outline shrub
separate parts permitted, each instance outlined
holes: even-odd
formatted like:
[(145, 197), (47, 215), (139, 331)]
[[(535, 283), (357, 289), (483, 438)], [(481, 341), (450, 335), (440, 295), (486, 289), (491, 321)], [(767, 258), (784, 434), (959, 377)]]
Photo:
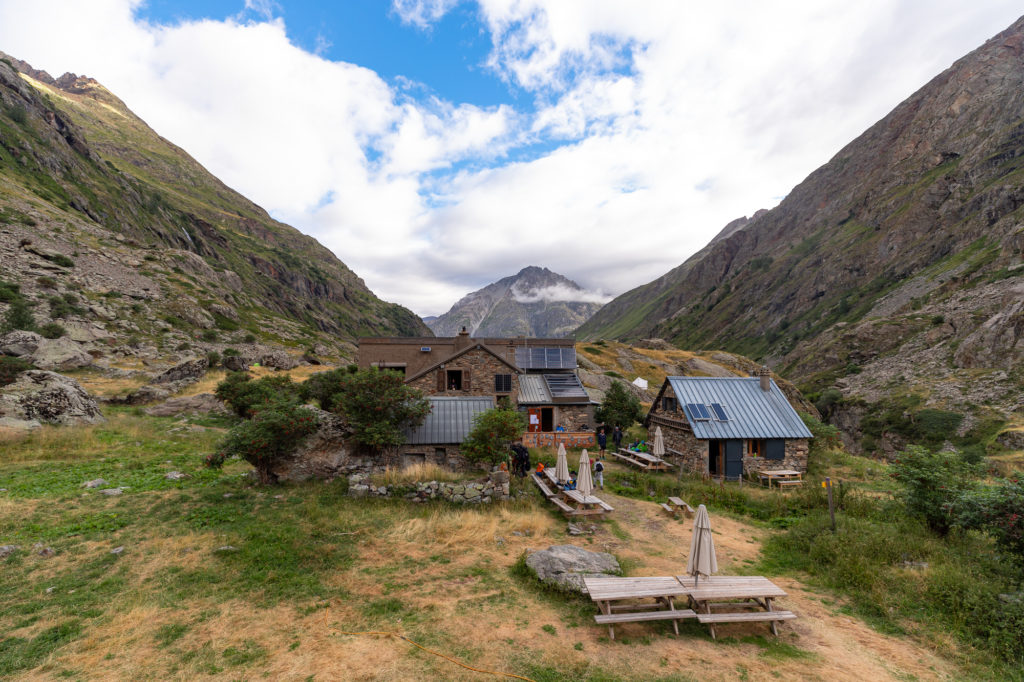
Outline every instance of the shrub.
[(214, 350), (208, 352), (206, 356), (208, 361), (208, 368), (214, 368), (220, 363), (221, 357), (220, 353)]
[(243, 343), (256, 343), (257, 337), (253, 334), (248, 332), (243, 338)]
[(1011, 479), (995, 485), (987, 485), (976, 490), (969, 490), (963, 494), (955, 506), (957, 525), (967, 528), (980, 530), (993, 536), (998, 546), (1013, 556), (1016, 561), (1024, 564), (1024, 485), (1019, 479)]
[(45, 338), (50, 339), (56, 339), (66, 335), (66, 329), (61, 325), (55, 322), (50, 322), (40, 327), (39, 333)]
[(69, 293), (62, 296), (50, 296), (48, 300), (50, 307), (50, 314), (53, 319), (59, 319), (64, 318), (70, 315), (79, 315), (85, 313), (85, 309), (77, 305), (79, 299), (74, 294)]
[(239, 351), (234, 348), (230, 347), (223, 350), (223, 357), (236, 357), (240, 355)]
[(4, 315), (4, 323), (0, 327), (0, 331), (5, 332), (20, 330), (31, 331), (35, 329), (35, 320), (31, 310), (31, 304), (23, 297), (19, 296), (12, 301)]
[(64, 267), (74, 267), (75, 263), (71, 258), (62, 254), (55, 254), (46, 258), (57, 265)]
[(288, 375), (267, 376), (254, 381), (248, 372), (232, 372), (216, 387), (215, 394), (219, 399), (229, 404), (240, 417), (251, 417), (259, 406), (273, 403), (296, 402), (298, 397), (298, 385), (294, 384)]
[(21, 372), (36, 368), (31, 363), (20, 358), (0, 355), (0, 387), (13, 383)]
[(642, 420), (644, 416), (643, 409), (638, 399), (627, 391), (621, 381), (613, 381), (602, 403), (595, 412), (595, 418), (599, 423), (619, 427), (624, 430), (628, 428), (635, 422)]
[(0, 280), (0, 302), (9, 303), (21, 297), (20, 290), (20, 286), (16, 284), (7, 282)]
[(292, 402), (275, 400), (256, 407), (252, 413), (252, 418), (235, 426), (215, 452), (206, 457), (205, 462), (208, 467), (219, 468), (229, 457), (240, 457), (255, 467), (263, 484), (277, 483), (277, 477), (272, 470), (273, 466), (294, 452), (306, 437), (315, 432), (318, 426), (318, 419), (315, 413)]
[(891, 468), (893, 478), (904, 485), (902, 497), (909, 514), (923, 518), (930, 528), (941, 535), (947, 535), (954, 522), (952, 507), (973, 485), (974, 469), (957, 453), (948, 451), (932, 452), (921, 446), (911, 445), (897, 457)]
[(211, 329), (206, 329), (201, 334), (201, 338), (204, 342), (208, 342), (212, 343), (217, 341), (218, 335), (216, 331)]
[(840, 449), (842, 446), (838, 428), (824, 423), (807, 413), (803, 412), (799, 412), (798, 414), (813, 436), (809, 446), (809, 455), (819, 454), (825, 451)]
[(36, 281), (39, 285), (48, 288), (55, 289), (57, 286), (57, 282), (54, 278), (47, 276), (39, 276)]
[(496, 407), (478, 414), (474, 419), (474, 425), (462, 445), (461, 452), (468, 460), (495, 464), (506, 458), (510, 443), (521, 438), (526, 428), (525, 415), (510, 407)]
[(345, 369), (337, 369), (329, 371), (321, 372), (312, 375), (304, 382), (300, 386), (299, 392), (301, 399), (305, 401), (316, 400), (322, 409), (329, 411), (333, 411), (343, 390), (343, 379), (349, 372)]
[(344, 415), (353, 431), (353, 437), (360, 444), (376, 448), (400, 446), (404, 441), (403, 428), (421, 425), (430, 411), (430, 403), (422, 395), (420, 391), (405, 384), (404, 376), (396, 372), (374, 368), (368, 368), (343, 375), (341, 384), (342, 390), (335, 398), (334, 410)]

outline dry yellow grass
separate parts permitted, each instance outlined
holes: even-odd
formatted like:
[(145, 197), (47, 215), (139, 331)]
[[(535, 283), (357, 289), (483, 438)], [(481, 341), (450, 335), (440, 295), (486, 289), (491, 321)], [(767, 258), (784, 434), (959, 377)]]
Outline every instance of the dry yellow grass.
[(87, 370), (80, 372), (68, 372), (67, 374), (73, 378), (88, 392), (93, 395), (107, 397), (125, 394), (135, 390), (148, 383), (148, 379), (142, 376), (134, 377), (109, 377), (96, 370)]
[(372, 479), (375, 485), (401, 485), (420, 482), (439, 481), (456, 481), (466, 478), (465, 474), (459, 473), (432, 463), (418, 463), (402, 468), (387, 468), (383, 474), (374, 475)]
[[(303, 365), (290, 370), (275, 370), (264, 367), (255, 367), (250, 370), (250, 374), (256, 379), (270, 375), (289, 375), (293, 381), (300, 382), (304, 381), (314, 374), (335, 369), (337, 367), (326, 365)], [(203, 393), (213, 393), (217, 385), (227, 376), (227, 371), (223, 369), (215, 369), (207, 372), (201, 380), (186, 387), (175, 395), (179, 397), (191, 396)]]

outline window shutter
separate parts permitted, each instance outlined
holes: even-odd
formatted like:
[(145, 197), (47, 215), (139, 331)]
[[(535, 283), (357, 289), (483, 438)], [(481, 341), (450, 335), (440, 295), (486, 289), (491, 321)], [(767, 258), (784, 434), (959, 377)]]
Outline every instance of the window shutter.
[(471, 374), (470, 369), (467, 368), (462, 371), (463, 377), (463, 390), (467, 391), (471, 390)]
[(447, 388), (445, 384), (446, 378), (446, 371), (443, 369), (437, 369), (437, 390), (440, 392), (444, 392)]
[(783, 460), (785, 456), (785, 441), (782, 439), (770, 439), (766, 441), (765, 454), (765, 459), (770, 460)]

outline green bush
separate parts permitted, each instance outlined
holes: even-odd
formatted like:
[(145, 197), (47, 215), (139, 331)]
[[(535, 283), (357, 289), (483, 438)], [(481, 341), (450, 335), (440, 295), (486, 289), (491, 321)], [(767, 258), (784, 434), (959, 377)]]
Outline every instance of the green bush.
[(634, 422), (641, 421), (645, 415), (641, 404), (637, 398), (628, 392), (621, 381), (613, 381), (602, 403), (595, 412), (595, 418), (599, 424), (605, 424), (611, 426), (618, 426), (624, 430), (629, 428)]
[(240, 418), (251, 417), (259, 406), (273, 403), (298, 402), (298, 385), (294, 383), (288, 375), (267, 376), (254, 381), (248, 372), (232, 372), (215, 388), (215, 395), (221, 400), (228, 403)]
[(50, 322), (41, 326), (39, 332), (44, 338), (51, 339), (56, 339), (66, 335), (66, 329), (61, 325), (55, 322)]
[(220, 353), (214, 350), (210, 350), (206, 355), (208, 362), (208, 368), (214, 368), (220, 363), (221, 359)]
[(20, 286), (16, 284), (7, 282), (0, 280), (0, 302), (9, 303), (18, 299), (21, 297)]
[(305, 439), (318, 428), (318, 419), (315, 413), (292, 402), (282, 401), (272, 401), (255, 407), (252, 412), (252, 418), (234, 426), (215, 452), (206, 457), (205, 462), (208, 467), (219, 468), (228, 458), (238, 457), (252, 464), (256, 469), (263, 484), (277, 483), (277, 477), (272, 470), (273, 466), (294, 452)]
[(201, 334), (201, 339), (205, 342), (213, 343), (217, 341), (218, 335), (216, 331), (211, 329), (206, 329)]
[(31, 310), (31, 304), (24, 297), (20, 296), (11, 301), (9, 306), (4, 315), (4, 323), (0, 328), (0, 332), (7, 332), (17, 330), (31, 331), (35, 329), (35, 320)]
[(55, 254), (46, 258), (57, 265), (64, 267), (74, 267), (75, 263), (71, 258), (62, 254)]
[(21, 372), (36, 368), (31, 363), (20, 358), (0, 355), (0, 387), (13, 383)]
[(348, 369), (338, 369), (319, 372), (310, 376), (307, 380), (300, 385), (299, 393), (302, 400), (306, 401), (317, 400), (322, 410), (333, 411), (344, 388), (343, 380), (345, 376), (351, 373)]
[(807, 413), (803, 412), (798, 413), (804, 423), (814, 436), (809, 445), (809, 455), (819, 454), (828, 450), (835, 450), (842, 447), (842, 441), (841, 441), (838, 428), (824, 423)]
[(243, 337), (243, 342), (249, 344), (256, 342), (257, 338), (254, 334), (248, 333)]
[(87, 311), (78, 305), (78, 297), (71, 293), (61, 296), (51, 296), (47, 299), (50, 306), (50, 314), (53, 319), (60, 319), (72, 315), (79, 315), (83, 314)]
[(921, 446), (912, 445), (899, 455), (891, 467), (891, 476), (903, 485), (902, 499), (909, 514), (922, 518), (931, 529), (941, 535), (946, 535), (954, 524), (953, 506), (974, 484), (974, 469), (958, 453), (949, 451), (933, 452)]
[(57, 282), (54, 278), (47, 276), (42, 276), (37, 278), (37, 283), (41, 286), (46, 288), (55, 289), (57, 286)]
[(464, 456), (471, 461), (494, 464), (506, 459), (510, 444), (523, 436), (526, 426), (526, 415), (510, 407), (496, 407), (476, 415), (473, 427), (462, 444), (461, 451)]
[(957, 525), (986, 532), (992, 536), (1000, 548), (1012, 555), (1013, 559), (1024, 567), (1024, 485), (1016, 478), (965, 492), (954, 506)]
[(420, 391), (405, 384), (404, 376), (396, 372), (371, 367), (346, 374), (342, 378), (342, 389), (335, 399), (334, 410), (344, 415), (353, 432), (354, 439), (361, 444), (376, 448), (400, 446), (404, 441), (403, 428), (421, 425), (430, 411), (430, 403), (422, 395)]
[(236, 357), (240, 355), (239, 351), (234, 348), (231, 347), (224, 349), (223, 354), (224, 357)]

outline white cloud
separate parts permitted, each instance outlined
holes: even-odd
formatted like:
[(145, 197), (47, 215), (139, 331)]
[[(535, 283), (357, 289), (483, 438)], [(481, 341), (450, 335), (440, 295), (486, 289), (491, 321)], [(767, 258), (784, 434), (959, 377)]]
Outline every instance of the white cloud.
[[(529, 93), (530, 105), (490, 107), (442, 100), (400, 80), (391, 84), (364, 66), (330, 61), (290, 42), (281, 5), (270, 0), (245, 0), (243, 13), (227, 20), (153, 25), (134, 18), (141, 0), (0, 0), (0, 48), (55, 75), (71, 70), (98, 78), (161, 134), (187, 150), (226, 183), (334, 250), (379, 296), (408, 305), (421, 314), (438, 314), (466, 293), (530, 265), (545, 266), (592, 290), (618, 293), (658, 277), (700, 248), (729, 220), (776, 204), (794, 185), (931, 77), (1015, 19), (1020, 7), (1008, 0), (936, 1), (888, 0), (753, 3), (731, 0), (705, 5), (668, 0), (627, 3), (616, 0), (479, 0), (476, 10), (494, 45), (488, 64), (494, 75)], [(458, 0), (394, 0), (393, 11), (401, 21), (426, 31), (457, 4)]]
[(610, 296), (597, 292), (589, 291), (564, 284), (556, 284), (522, 291), (516, 283), (509, 292), (513, 299), (520, 303), (534, 303), (542, 301), (549, 302), (579, 302), (604, 304), (611, 300)]

